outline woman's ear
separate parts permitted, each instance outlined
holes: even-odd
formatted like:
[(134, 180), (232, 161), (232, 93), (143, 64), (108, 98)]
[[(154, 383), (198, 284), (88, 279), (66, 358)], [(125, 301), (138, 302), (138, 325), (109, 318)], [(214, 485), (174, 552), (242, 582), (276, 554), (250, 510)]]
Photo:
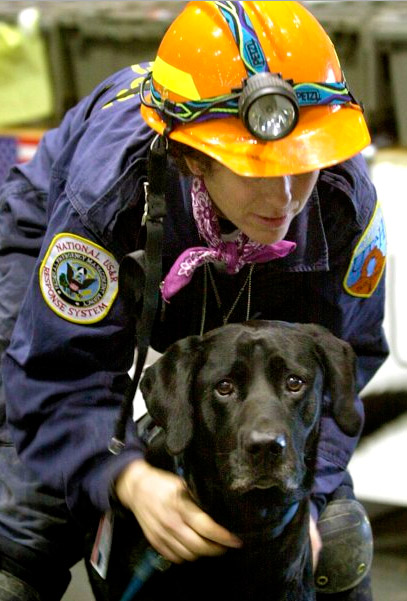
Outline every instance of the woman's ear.
[(184, 155), (184, 160), (187, 166), (193, 175), (198, 177), (202, 177), (204, 174), (201, 163), (197, 158), (188, 155)]

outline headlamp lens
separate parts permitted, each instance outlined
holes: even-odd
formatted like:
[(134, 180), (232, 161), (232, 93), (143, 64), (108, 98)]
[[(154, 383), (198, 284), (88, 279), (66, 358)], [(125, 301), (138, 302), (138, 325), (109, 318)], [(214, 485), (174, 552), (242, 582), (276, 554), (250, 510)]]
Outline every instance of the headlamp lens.
[(268, 72), (261, 72), (248, 78), (245, 82), (239, 100), (239, 111), (240, 117), (247, 128), (254, 136), (262, 140), (273, 141), (288, 135), (294, 128), (298, 120), (299, 108), (297, 97), (291, 83), (282, 79), (279, 75)]
[(295, 126), (297, 119), (297, 111), (291, 100), (279, 94), (268, 94), (258, 98), (250, 106), (246, 116), (248, 129), (257, 137), (264, 140), (275, 140), (286, 136)]

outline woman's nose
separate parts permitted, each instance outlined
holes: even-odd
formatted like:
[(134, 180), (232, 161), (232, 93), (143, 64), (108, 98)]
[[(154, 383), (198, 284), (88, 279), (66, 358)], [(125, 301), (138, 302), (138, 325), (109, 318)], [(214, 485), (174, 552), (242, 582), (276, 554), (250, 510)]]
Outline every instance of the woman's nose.
[(263, 179), (264, 185), (262, 192), (264, 202), (270, 205), (281, 208), (287, 207), (292, 201), (292, 188), (290, 176), (284, 176), (280, 177), (267, 178)]

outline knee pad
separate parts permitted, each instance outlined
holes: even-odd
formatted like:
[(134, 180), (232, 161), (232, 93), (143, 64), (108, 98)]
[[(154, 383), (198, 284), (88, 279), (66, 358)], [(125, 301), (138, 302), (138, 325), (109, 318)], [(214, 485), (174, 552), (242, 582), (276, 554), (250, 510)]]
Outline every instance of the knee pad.
[(373, 556), (373, 538), (370, 523), (365, 509), (358, 501), (351, 499), (339, 499), (328, 503), (318, 522), (318, 528), (323, 544), (315, 574), (315, 585), (318, 593), (334, 593), (348, 590), (358, 585), (369, 572)]

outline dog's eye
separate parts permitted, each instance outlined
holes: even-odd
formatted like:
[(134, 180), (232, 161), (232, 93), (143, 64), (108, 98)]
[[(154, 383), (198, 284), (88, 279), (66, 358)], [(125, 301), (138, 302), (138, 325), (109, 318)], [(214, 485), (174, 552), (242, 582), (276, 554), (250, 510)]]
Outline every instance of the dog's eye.
[(305, 384), (304, 380), (300, 377), (296, 375), (292, 374), (287, 377), (286, 382), (287, 389), (291, 392), (301, 392)]
[(229, 380), (224, 379), (217, 383), (216, 387), (216, 391), (222, 396), (226, 396), (231, 395), (234, 391), (235, 389), (233, 383)]

